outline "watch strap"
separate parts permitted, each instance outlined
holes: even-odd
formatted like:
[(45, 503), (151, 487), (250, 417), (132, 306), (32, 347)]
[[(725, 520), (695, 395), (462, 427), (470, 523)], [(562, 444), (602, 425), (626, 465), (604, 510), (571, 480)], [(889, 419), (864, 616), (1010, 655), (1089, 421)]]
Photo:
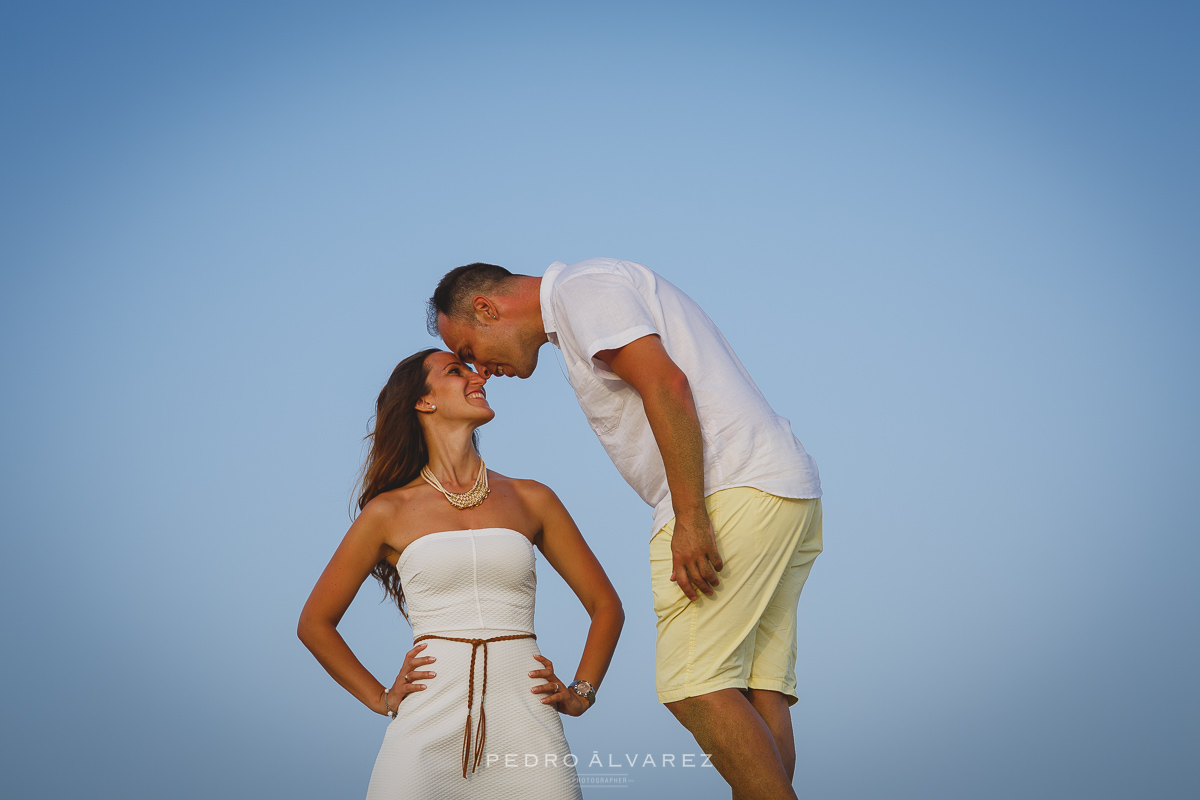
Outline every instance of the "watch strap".
[(587, 700), (589, 704), (588, 708), (595, 704), (595, 699), (596, 693), (594, 688), (591, 683), (585, 680), (575, 680), (567, 687), (572, 691), (579, 696)]

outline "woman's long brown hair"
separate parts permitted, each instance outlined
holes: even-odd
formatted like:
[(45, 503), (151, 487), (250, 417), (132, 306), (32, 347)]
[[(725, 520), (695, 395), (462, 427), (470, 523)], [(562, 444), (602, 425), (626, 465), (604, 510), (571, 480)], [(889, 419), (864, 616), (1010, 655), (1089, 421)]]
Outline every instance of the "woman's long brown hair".
[[(373, 430), (365, 437), (371, 444), (362, 470), (361, 489), (357, 503), (359, 512), (377, 495), (402, 487), (416, 479), (430, 458), (415, 406), (429, 390), (426, 359), (439, 349), (430, 348), (407, 357), (396, 366), (377, 399)], [(381, 560), (371, 570), (387, 596), (392, 598), (401, 612), (407, 618), (404, 596), (397, 568), (386, 560)], [(472, 442), (478, 447), (477, 433)]]

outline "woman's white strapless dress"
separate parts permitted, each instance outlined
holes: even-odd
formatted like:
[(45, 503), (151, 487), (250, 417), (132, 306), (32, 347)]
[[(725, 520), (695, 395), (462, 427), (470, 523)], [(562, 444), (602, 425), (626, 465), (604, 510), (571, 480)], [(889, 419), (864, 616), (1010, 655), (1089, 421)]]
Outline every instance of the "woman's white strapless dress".
[[(437, 657), (435, 663), (419, 669), (435, 671), (437, 677), (423, 681), (429, 688), (406, 695), (388, 727), (371, 776), (366, 800), (486, 798), (490, 800), (582, 800), (574, 757), (570, 757), (558, 711), (530, 689), (546, 681), (528, 677), (528, 671), (544, 668), (533, 656), (540, 653), (534, 638), (494, 641), (484, 645), (430, 637), (422, 654)], [(415, 639), (429, 635), (471, 640), (533, 634), (536, 579), (533, 545), (525, 535), (507, 528), (439, 532), (423, 536), (406, 546), (397, 564)], [(469, 752), (463, 749), (468, 720), (468, 696), (471, 700)], [(481, 705), (486, 713), (484, 726), (479, 725)], [(484, 748), (477, 748), (481, 726)]]

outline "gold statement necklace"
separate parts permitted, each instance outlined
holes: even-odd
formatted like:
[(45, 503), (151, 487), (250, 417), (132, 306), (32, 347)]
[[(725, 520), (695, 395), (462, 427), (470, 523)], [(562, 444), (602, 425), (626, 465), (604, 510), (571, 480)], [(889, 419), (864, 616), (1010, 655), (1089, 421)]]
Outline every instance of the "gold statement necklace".
[(480, 469), (475, 484), (468, 492), (460, 494), (448, 492), (441, 484), (427, 465), (422, 469), (421, 476), (425, 481), (443, 494), (452, 505), (461, 510), (474, 507), (481, 504), (490, 492), (485, 464), (481, 458)]

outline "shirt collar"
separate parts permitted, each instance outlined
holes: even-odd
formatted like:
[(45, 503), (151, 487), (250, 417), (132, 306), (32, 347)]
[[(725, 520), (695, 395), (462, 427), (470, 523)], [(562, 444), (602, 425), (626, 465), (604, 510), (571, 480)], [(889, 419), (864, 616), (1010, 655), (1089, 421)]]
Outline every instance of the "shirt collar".
[(539, 295), (540, 305), (544, 330), (551, 342), (557, 344), (557, 322), (553, 308), (552, 296), (554, 284), (559, 274), (567, 266), (564, 262), (556, 261), (547, 268), (542, 278)]

